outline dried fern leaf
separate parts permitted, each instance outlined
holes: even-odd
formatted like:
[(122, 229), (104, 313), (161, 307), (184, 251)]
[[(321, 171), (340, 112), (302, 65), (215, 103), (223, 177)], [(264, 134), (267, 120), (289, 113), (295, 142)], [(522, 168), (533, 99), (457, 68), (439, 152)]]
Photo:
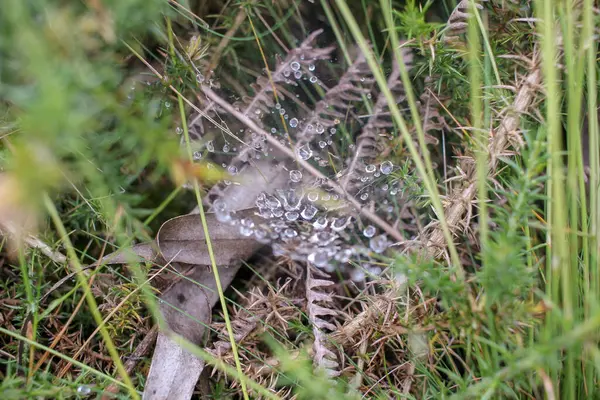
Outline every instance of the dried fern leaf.
[[(462, 0), (457, 5), (453, 11), (449, 16), (443, 39), (445, 43), (461, 43), (460, 35), (465, 33), (468, 27), (468, 21), (470, 16), (469, 12), (471, 0)], [(475, 0), (475, 6), (479, 9), (483, 9), (483, 6), (479, 3), (487, 0)]]
[(327, 279), (317, 279), (315, 275), (326, 277), (325, 273), (308, 264), (306, 272), (306, 285), (307, 315), (312, 326), (314, 338), (313, 349), (313, 362), (315, 367), (323, 370), (329, 376), (335, 376), (340, 375), (339, 366), (336, 355), (327, 347), (328, 339), (324, 329), (332, 331), (336, 330), (336, 326), (324, 319), (324, 317), (337, 315), (336, 311), (326, 306), (334, 302), (331, 293), (322, 292), (323, 288), (333, 285), (333, 282)]
[[(374, 105), (372, 113), (362, 130), (356, 141), (356, 150), (350, 162), (341, 184), (344, 189), (351, 193), (355, 193), (360, 185), (359, 178), (362, 174), (366, 165), (374, 161), (381, 152), (378, 134), (382, 129), (394, 129), (394, 124), (389, 111), (389, 107), (387, 99), (383, 93), (380, 93)], [(387, 81), (387, 85), (392, 93), (397, 104), (403, 102), (406, 98), (406, 93), (402, 82), (400, 78), (400, 69), (396, 62), (393, 62), (393, 68)], [(412, 67), (413, 53), (407, 49), (402, 49), (402, 57), (405, 65), (408, 71)]]
[(325, 130), (334, 126), (342, 119), (346, 116), (347, 110), (351, 108), (353, 102), (357, 102), (362, 101), (362, 96), (370, 92), (369, 87), (373, 84), (374, 80), (370, 69), (363, 54), (359, 53), (358, 57), (342, 76), (335, 86), (327, 90), (323, 99), (318, 102), (310, 116), (306, 120), (301, 122), (302, 129), (298, 133), (296, 137), (300, 145), (310, 140), (316, 134), (322, 134)]

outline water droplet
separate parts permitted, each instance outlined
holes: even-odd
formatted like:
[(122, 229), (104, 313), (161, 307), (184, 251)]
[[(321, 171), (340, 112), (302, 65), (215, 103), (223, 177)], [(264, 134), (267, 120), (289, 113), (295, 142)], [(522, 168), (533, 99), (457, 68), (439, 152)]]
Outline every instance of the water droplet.
[(281, 203), (278, 198), (272, 195), (266, 195), (264, 201), (266, 206), (272, 209), (280, 208), (281, 207)]
[(280, 115), (284, 115), (284, 116), (287, 120), (288, 116), (284, 114), (286, 113), (284, 112), (286, 112), (284, 108), (281, 108), (279, 111)]
[(291, 63), (290, 66), (293, 71), (298, 71), (300, 68), (300, 64), (297, 62), (295, 61)]
[(345, 229), (350, 223), (351, 221), (351, 217), (341, 217), (333, 220), (331, 224), (331, 229), (335, 231), (341, 231)]
[(278, 194), (283, 201), (285, 210), (290, 211), (299, 210), (301, 203), (301, 197), (298, 197), (294, 189), (289, 189), (287, 190), (280, 190)]
[(238, 168), (234, 165), (230, 165), (227, 169), (228, 173), (231, 175), (236, 175), (238, 172)]
[(320, 141), (319, 143), (319, 147), (323, 149), (323, 148), (327, 147), (327, 143), (324, 141)]
[(365, 275), (364, 271), (361, 269), (353, 269), (351, 273), (351, 280), (358, 283), (358, 282), (362, 282), (364, 281), (366, 276)]
[(372, 164), (370, 164), (365, 167), (365, 171), (368, 173), (371, 173), (375, 172), (376, 168), (376, 166)]
[(335, 254), (334, 259), (342, 263), (345, 263), (349, 261), (352, 255), (352, 250), (350, 249), (344, 249)]
[(320, 229), (324, 229), (327, 225), (328, 222), (326, 218), (324, 217), (319, 217), (313, 224), (314, 228), (319, 230)]
[(214, 146), (213, 141), (208, 141), (206, 144), (206, 149), (210, 152), (214, 152)]
[(313, 153), (308, 144), (307, 144), (303, 146), (299, 148), (298, 147), (297, 153), (299, 157), (303, 160), (307, 160), (311, 158), (313, 154)]
[(253, 229), (255, 225), (253, 221), (245, 218), (240, 220), (240, 232), (243, 236), (247, 236), (248, 237), (252, 235), (253, 235), (254, 231), (254, 229)]
[(361, 194), (360, 199), (364, 201), (368, 199), (369, 195), (366, 191), (365, 193)]
[(283, 73), (284, 77), (289, 77), (291, 73), (290, 71), (286, 69)]
[(290, 176), (290, 180), (293, 182), (300, 182), (302, 179), (302, 172), (298, 170), (291, 170), (289, 174)]
[(285, 216), (286, 220), (292, 222), (297, 220), (299, 216), (299, 213), (295, 211), (289, 211), (285, 213)]
[(297, 236), (297, 231), (291, 228), (286, 228), (283, 233), (285, 237), (292, 238)]
[(224, 222), (222, 223), (230, 222), (232, 219), (231, 214), (227, 207), (226, 203), (223, 200), (219, 199), (213, 202), (213, 208), (215, 215), (215, 216), (219, 222)]
[(308, 68), (310, 72), (311, 71), (314, 71), (315, 69), (315, 65), (313, 64), (309, 64)]
[(368, 238), (372, 238), (375, 234), (376, 233), (376, 229), (374, 226), (370, 225), (366, 227), (365, 228), (363, 231), (363, 235)]
[(381, 173), (385, 175), (389, 175), (393, 170), (393, 166), (394, 167), (391, 161), (385, 161), (381, 163), (380, 168)]
[(254, 233), (254, 235), (258, 242), (265, 243), (269, 242), (267, 237), (268, 233), (266, 230), (262, 229), (256, 229)]
[(77, 389), (77, 393), (81, 395), (86, 396), (90, 394), (91, 393), (91, 389), (89, 386), (85, 385), (79, 385)]
[(275, 106), (275, 107), (277, 110), (281, 109), (281, 104), (280, 103), (276, 103)]
[(306, 220), (311, 220), (316, 214), (318, 210), (316, 207), (311, 204), (307, 204), (304, 208), (301, 213), (302, 218)]
[(196, 161), (201, 159), (202, 157), (202, 153), (199, 151), (195, 151), (193, 154), (193, 160), (195, 160)]
[(294, 76), (296, 79), (300, 79), (302, 76), (302, 72), (300, 71), (296, 71), (295, 73), (294, 71)]
[(316, 125), (316, 133), (321, 134), (323, 133), (325, 129), (322, 124), (318, 123)]
[(271, 128), (271, 133), (275, 134), (277, 132), (276, 128)]
[(332, 135), (336, 133), (337, 132), (336, 128), (333, 127), (329, 129), (331, 135), (332, 133)]
[(369, 93), (366, 95), (367, 99), (371, 99), (372, 97), (371, 93)]
[(183, 129), (182, 128), (178, 126), (177, 128), (176, 126), (176, 133), (177, 135), (181, 135), (183, 133)]
[(318, 200), (319, 196), (318, 192), (309, 192), (307, 196), (307, 198), (310, 202), (314, 202)]
[(386, 236), (384, 235), (380, 235), (370, 239), (369, 243), (369, 247), (375, 252), (378, 253), (382, 253), (388, 248), (390, 244)]
[(309, 80), (312, 83), (316, 83), (317, 81), (317, 77), (315, 76), (311, 76)]
[(171, 103), (169, 101), (165, 101), (164, 103), (164, 107), (167, 108), (167, 109), (171, 107)]
[(293, 118), (289, 121), (289, 125), (293, 128), (297, 127), (298, 126), (298, 122), (299, 122), (297, 118)]
[(205, 80), (205, 78), (203, 74), (199, 73), (196, 75), (196, 79), (199, 84), (202, 84)]
[(307, 257), (309, 262), (313, 263), (317, 267), (321, 268), (325, 267), (328, 263), (328, 259), (329, 259), (327, 252), (323, 250), (319, 250), (313, 253), (312, 253)]
[(230, 148), (228, 144), (224, 144), (223, 149), (222, 147), (223, 152), (227, 153), (228, 151), (229, 153)]

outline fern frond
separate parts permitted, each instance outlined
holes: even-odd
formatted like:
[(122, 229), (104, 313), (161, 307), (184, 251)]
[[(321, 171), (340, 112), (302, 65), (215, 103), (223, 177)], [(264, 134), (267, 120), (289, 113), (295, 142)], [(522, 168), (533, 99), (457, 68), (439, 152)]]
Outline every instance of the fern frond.
[(319, 279), (314, 276), (318, 275), (322, 278), (329, 277), (326, 273), (315, 268), (309, 263), (306, 272), (306, 287), (307, 315), (312, 326), (314, 338), (313, 349), (313, 360), (315, 367), (320, 368), (327, 373), (328, 376), (336, 376), (340, 374), (336, 355), (327, 346), (328, 339), (324, 329), (332, 331), (336, 330), (336, 326), (324, 319), (324, 317), (337, 315), (336, 311), (326, 306), (334, 302), (331, 293), (326, 293), (321, 290), (334, 284), (329, 279)]
[[(464, 34), (467, 30), (469, 16), (470, 0), (462, 0), (457, 5), (450, 15), (444, 33), (443, 41), (446, 43), (461, 43), (460, 35)], [(486, 0), (475, 0), (475, 6), (479, 9), (483, 9), (483, 6), (479, 3), (482, 1), (488, 1)]]

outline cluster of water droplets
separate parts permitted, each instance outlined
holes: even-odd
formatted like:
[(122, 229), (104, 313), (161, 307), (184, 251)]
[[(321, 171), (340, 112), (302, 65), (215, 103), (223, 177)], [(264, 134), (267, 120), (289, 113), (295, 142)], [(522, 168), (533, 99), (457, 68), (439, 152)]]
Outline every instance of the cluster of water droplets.
[[(225, 200), (217, 200), (212, 203), (212, 210), (219, 221), (235, 225), (242, 235), (270, 245), (276, 255), (285, 255), (299, 261), (309, 262), (319, 268), (331, 272), (338, 268), (349, 273), (352, 279), (362, 282), (368, 274), (378, 275), (382, 269), (372, 264), (375, 256), (384, 253), (394, 243), (380, 228), (360, 215), (359, 211), (330, 187), (324, 180), (317, 179), (295, 163), (286, 171), (289, 175), (287, 186), (272, 193), (263, 192), (255, 199), (256, 211), (255, 216), (242, 218), (227, 208)], [(330, 147), (338, 140), (339, 118), (323, 119), (296, 116), (281, 103), (275, 103), (267, 113), (264, 107), (255, 109), (253, 117), (259, 117), (263, 123), (266, 115), (271, 114), (273, 123), (280, 123), (267, 130), (283, 144), (289, 146), (289, 137), (294, 138), (300, 132), (309, 135), (293, 141), (295, 145), (294, 151), (299, 159), (317, 166), (334, 180), (340, 182), (347, 171), (348, 165), (336, 165), (332, 160)], [(363, 207), (370, 206), (379, 215), (388, 220), (395, 218), (395, 200), (401, 188), (393, 174), (398, 169), (391, 161), (385, 160), (381, 162), (363, 165), (362, 171), (353, 178), (359, 180), (358, 188), (353, 194)], [(201, 160), (208, 154), (212, 160), (224, 156), (237, 156), (246, 162), (256, 159), (274, 157), (275, 153), (263, 134), (242, 129), (237, 134), (246, 139), (246, 145), (239, 144), (233, 145), (227, 141), (217, 146), (213, 140), (205, 141), (202, 149), (193, 153), (195, 160)], [(287, 82), (303, 79), (316, 84), (322, 84), (316, 75), (314, 63), (303, 59), (289, 63), (282, 71)], [(232, 177), (239, 173), (238, 166), (225, 162), (219, 163)], [(279, 127), (283, 116), (286, 127)], [(350, 261), (361, 266), (357, 268), (350, 266)], [(350, 145), (350, 152), (357, 150), (354, 145)], [(179, 126), (176, 134), (181, 134), (182, 130)], [(227, 186), (231, 181), (223, 181)]]

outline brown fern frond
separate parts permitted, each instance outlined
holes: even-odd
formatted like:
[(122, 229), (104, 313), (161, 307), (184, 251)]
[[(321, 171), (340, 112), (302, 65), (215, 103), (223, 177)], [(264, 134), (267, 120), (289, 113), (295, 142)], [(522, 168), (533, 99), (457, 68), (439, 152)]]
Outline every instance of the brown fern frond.
[(297, 85), (293, 79), (288, 79), (293, 73), (301, 69), (306, 70), (308, 66), (320, 60), (328, 59), (335, 47), (331, 46), (323, 48), (314, 47), (314, 43), (323, 30), (321, 29), (312, 33), (302, 42), (300, 46), (290, 51), (284, 60), (278, 62), (275, 70), (270, 74), (271, 80), (264, 76), (259, 76), (256, 81), (252, 86), (255, 94), (251, 97), (244, 97), (241, 104), (233, 104), (243, 110), (243, 113), (260, 124), (263, 115), (268, 114), (275, 105), (273, 93), (273, 85), (281, 101), (283, 92), (277, 89), (277, 85), (282, 82), (289, 84)]
[(351, 106), (352, 102), (357, 102), (362, 100), (362, 95), (366, 95), (370, 91), (369, 87), (373, 84), (374, 80), (370, 69), (363, 54), (359, 53), (358, 57), (342, 76), (337, 85), (327, 90), (325, 96), (316, 104), (314, 109), (310, 116), (304, 121), (300, 122), (301, 130), (297, 133), (297, 138), (300, 142), (304, 143), (309, 140), (316, 134), (322, 134), (325, 130), (334, 126), (342, 119), (346, 116), (347, 111)]
[(333, 285), (333, 282), (328, 279), (319, 279), (315, 277), (328, 278), (327, 274), (308, 264), (306, 274), (306, 287), (307, 315), (312, 326), (314, 338), (313, 349), (313, 362), (315, 367), (320, 368), (327, 373), (328, 376), (335, 376), (339, 375), (339, 365), (336, 355), (327, 347), (327, 335), (324, 331), (324, 329), (332, 331), (337, 327), (324, 319), (324, 317), (337, 315), (336, 311), (328, 307), (333, 301), (331, 293), (326, 293), (321, 290), (326, 287)]
[[(381, 130), (394, 128), (394, 124), (389, 111), (389, 105), (387, 99), (383, 93), (380, 93), (376, 101), (367, 123), (363, 128), (356, 141), (356, 149), (341, 184), (344, 189), (351, 193), (357, 190), (361, 183), (358, 178), (362, 173), (366, 165), (372, 163), (380, 153), (381, 147), (379, 143), (379, 133)], [(392, 93), (397, 104), (403, 102), (407, 96), (402, 82), (400, 78), (400, 69), (396, 62), (393, 62), (393, 68), (387, 81), (387, 85)], [(407, 49), (402, 49), (402, 58), (408, 71), (412, 65), (413, 55), (411, 51)]]
[[(470, 0), (461, 0), (449, 16), (443, 39), (445, 43), (461, 43), (460, 35), (466, 32), (468, 25), (470, 2)], [(475, 6), (479, 9), (483, 9), (483, 6), (479, 2), (488, 0), (475, 0)]]

